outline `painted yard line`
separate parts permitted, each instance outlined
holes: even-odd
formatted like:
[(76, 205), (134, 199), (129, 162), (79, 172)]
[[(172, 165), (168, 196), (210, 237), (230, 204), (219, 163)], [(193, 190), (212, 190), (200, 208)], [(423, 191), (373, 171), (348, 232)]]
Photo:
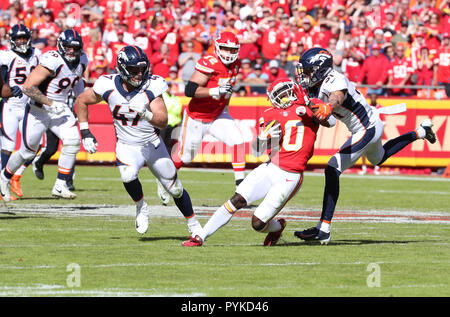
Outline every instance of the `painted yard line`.
[[(245, 267), (266, 266), (311, 266), (328, 265), (332, 266), (347, 265), (351, 266), (356, 265), (362, 265), (367, 266), (369, 263), (403, 265), (431, 265), (447, 263), (449, 262), (447, 261), (415, 262), (413, 263), (405, 261), (383, 261), (369, 262), (358, 261), (354, 262), (297, 262), (275, 263), (246, 263), (234, 264), (232, 265)], [(186, 266), (211, 265), (200, 262), (194, 262), (162, 262), (140, 263), (123, 263), (101, 264), (95, 264), (81, 265), (82, 268), (96, 268), (100, 269), (105, 268), (123, 267), (168, 266)], [(38, 269), (65, 269), (67, 266), (50, 266), (46, 265), (36, 266), (16, 266), (0, 265), (0, 269), (5, 270), (20, 270), (27, 269), (31, 270)], [(227, 267), (230, 265), (226, 263), (216, 263), (213, 265)], [(224, 246), (221, 244), (207, 244), (210, 246)]]
[[(417, 223), (450, 223), (450, 213), (439, 212), (406, 211), (384, 210), (351, 210), (347, 211), (336, 211), (334, 217), (334, 221), (349, 222), (370, 222)], [(10, 208), (9, 212), (19, 213), (42, 214), (67, 217), (90, 216), (124, 216), (135, 217), (135, 206), (79, 205), (56, 206), (48, 205), (18, 205)], [(292, 208), (286, 208), (278, 215), (280, 216), (295, 220), (299, 220), (312, 221), (317, 220), (321, 213), (320, 210), (302, 210)], [(171, 217), (182, 218), (179, 210), (174, 206), (150, 206), (151, 213), (150, 217)], [(216, 207), (195, 206), (194, 209), (199, 217), (210, 217), (216, 211)], [(241, 210), (235, 214), (234, 218), (249, 218), (253, 214), (254, 208), (248, 209)]]

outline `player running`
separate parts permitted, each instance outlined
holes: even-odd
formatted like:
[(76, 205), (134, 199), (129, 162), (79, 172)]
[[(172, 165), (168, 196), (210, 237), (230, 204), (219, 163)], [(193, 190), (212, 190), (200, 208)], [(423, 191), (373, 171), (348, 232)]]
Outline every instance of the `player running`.
[(302, 240), (318, 240), (323, 244), (327, 244), (331, 238), (330, 231), (332, 219), (339, 194), (339, 178), (341, 173), (353, 165), (364, 154), (373, 165), (380, 165), (393, 155), (409, 144), (419, 139), (425, 139), (431, 143), (436, 143), (436, 136), (432, 129), (431, 120), (427, 119), (420, 124), (414, 131), (409, 132), (382, 144), (383, 124), (378, 114), (368, 103), (364, 97), (346, 77), (333, 69), (332, 54), (322, 48), (311, 48), (300, 57), (298, 67), (296, 80), (308, 93), (309, 97), (315, 97), (325, 101), (320, 106), (315, 114), (320, 120), (325, 120), (332, 114), (346, 125), (352, 135), (329, 161), (325, 171), (325, 185), (321, 218), (316, 226), (303, 231), (293, 233)]
[[(16, 24), (10, 29), (9, 33), (10, 49), (6, 51), (0, 51), (0, 66), (5, 73), (7, 82), (10, 86), (14, 86), (21, 89), (30, 73), (39, 64), (39, 56), (33, 47), (31, 47), (31, 32), (24, 24)], [(30, 98), (22, 93), (20, 97), (5, 98), (0, 101), (0, 108), (1, 113), (0, 117), (1, 129), (1, 158), (2, 168), (5, 168), (10, 157), (16, 146), (17, 131), (22, 129), (22, 122), (24, 115), (25, 106)], [(20, 178), (24, 169), (20, 168), (11, 179), (11, 190), (16, 196), (20, 197), (24, 196), (20, 185)], [(12, 195), (11, 199), (16, 199)]]
[(251, 171), (237, 188), (235, 194), (213, 214), (198, 236), (192, 236), (181, 245), (189, 247), (194, 246), (201, 246), (208, 237), (230, 221), (236, 211), (260, 199), (265, 198), (256, 209), (252, 217), (252, 226), (254, 230), (267, 234), (264, 242), (264, 246), (272, 246), (277, 243), (286, 225), (285, 219), (273, 219), (301, 187), (303, 180), (303, 172), (309, 159), (313, 154), (316, 137), (319, 125), (308, 107), (310, 102), (305, 93), (291, 79), (278, 79), (267, 88), (267, 93), (273, 107), (265, 111), (259, 121), (261, 132), (251, 146), (256, 156), (260, 156), (268, 148), (270, 160)]
[(227, 108), (231, 97), (235, 79), (240, 69), (240, 61), (238, 57), (240, 46), (239, 42), (235, 34), (231, 32), (222, 32), (215, 41), (214, 53), (200, 58), (196, 64), (195, 71), (186, 86), (185, 93), (187, 97), (192, 97), (184, 114), (180, 134), (178, 151), (171, 156), (178, 170), (184, 164), (190, 163), (196, 154), (204, 136), (208, 133), (233, 148), (232, 161), (236, 185), (240, 183), (245, 176), (245, 162), (244, 139), (236, 123), (230, 115)]
[(62, 141), (61, 154), (58, 161), (58, 175), (52, 190), (52, 195), (60, 198), (73, 199), (77, 196), (67, 188), (66, 181), (69, 174), (75, 163), (76, 155), (79, 151), (81, 142), (76, 120), (68, 104), (68, 99), (71, 92), (77, 97), (84, 89), (83, 74), (88, 64), (87, 56), (83, 51), (83, 43), (80, 35), (75, 29), (67, 29), (59, 35), (57, 43), (57, 51), (48, 51), (41, 56), (39, 64), (30, 74), (23, 85), (23, 92), (31, 98), (25, 108), (23, 127), (23, 136), (20, 149), (11, 156), (6, 166), (0, 174), (0, 190), (3, 200), (10, 201), (9, 187), (12, 176), (24, 163), (34, 158), (40, 146), (42, 136), (49, 129), (57, 135)]
[(168, 117), (167, 111), (162, 95), (168, 88), (166, 81), (162, 77), (149, 74), (149, 60), (141, 48), (134, 46), (126, 46), (120, 50), (117, 56), (117, 68), (118, 74), (104, 75), (97, 79), (93, 87), (86, 90), (76, 99), (75, 104), (80, 124), (83, 146), (90, 153), (95, 153), (97, 149), (97, 141), (89, 129), (88, 122), (88, 105), (97, 104), (103, 100), (108, 103), (113, 118), (115, 130), (117, 136), (116, 153), (116, 161), (125, 188), (136, 205), (136, 230), (143, 235), (148, 230), (150, 210), (144, 199), (144, 195), (138, 175), (141, 168), (146, 164), (150, 170), (174, 199), (176, 205), (185, 217), (191, 234), (198, 232), (201, 228), (192, 208), (190, 197), (177, 176), (177, 171), (157, 130), (166, 128)]

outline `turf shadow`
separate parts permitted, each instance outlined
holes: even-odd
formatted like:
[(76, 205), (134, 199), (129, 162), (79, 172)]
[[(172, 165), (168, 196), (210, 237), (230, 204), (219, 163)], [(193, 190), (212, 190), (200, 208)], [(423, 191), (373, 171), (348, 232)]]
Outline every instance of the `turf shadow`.
[(163, 240), (177, 240), (184, 241), (188, 239), (185, 237), (172, 237), (174, 236), (168, 237), (168, 236), (166, 237), (143, 237), (139, 238), (139, 241), (145, 242), (149, 242)]
[[(333, 240), (328, 243), (327, 246), (332, 247), (332, 246), (353, 245), (360, 245), (381, 244), (402, 244), (415, 243), (428, 242), (423, 240), (409, 240), (405, 241), (397, 240), (379, 240), (357, 239), (346, 239), (342, 240)], [(282, 242), (276, 245), (280, 247), (297, 246), (323, 246), (317, 241), (300, 241), (298, 242), (286, 242), (284, 243)]]

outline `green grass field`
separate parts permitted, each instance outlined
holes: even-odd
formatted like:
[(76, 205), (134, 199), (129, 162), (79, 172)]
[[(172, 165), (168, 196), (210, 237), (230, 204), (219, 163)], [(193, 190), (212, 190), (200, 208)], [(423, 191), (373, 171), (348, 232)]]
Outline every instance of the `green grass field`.
[[(141, 237), (134, 229), (133, 204), (124, 189), (117, 168), (108, 166), (77, 166), (75, 185), (78, 199), (70, 201), (52, 199), (51, 190), (56, 174), (55, 164), (45, 168), (46, 177), (44, 181), (37, 180), (29, 168), (21, 179), (25, 198), (3, 206), (0, 212), (0, 296), (132, 296), (273, 297), (334, 296), (423, 296), (444, 297), (450, 295), (450, 255), (449, 251), (450, 225), (450, 180), (437, 177), (407, 177), (342, 175), (341, 180), (341, 195), (332, 229), (332, 242), (326, 246), (305, 243), (295, 238), (292, 232), (315, 225), (320, 214), (324, 180), (321, 173), (306, 173), (302, 188), (279, 216), (287, 218), (287, 227), (278, 245), (270, 248), (261, 246), (265, 235), (251, 230), (249, 216), (255, 205), (245, 209), (214, 235), (201, 248), (183, 248), (180, 243), (188, 237), (186, 222), (173, 206), (161, 207), (156, 197), (156, 184), (148, 169), (143, 169), (140, 175), (147, 201), (153, 213), (149, 231)], [(205, 224), (212, 212), (235, 192), (233, 175), (227, 171), (205, 171), (182, 169), (179, 175), (192, 200), (201, 223)]]

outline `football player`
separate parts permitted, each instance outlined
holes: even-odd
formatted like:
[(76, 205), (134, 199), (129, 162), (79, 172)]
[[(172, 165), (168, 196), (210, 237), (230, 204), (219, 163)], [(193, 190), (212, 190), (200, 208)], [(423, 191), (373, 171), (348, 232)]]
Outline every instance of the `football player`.
[(329, 161), (325, 171), (325, 185), (321, 218), (316, 226), (305, 230), (295, 232), (296, 236), (304, 240), (318, 240), (323, 244), (327, 244), (331, 238), (330, 232), (331, 222), (339, 195), (339, 178), (341, 173), (353, 165), (364, 154), (373, 165), (380, 165), (393, 155), (414, 141), (424, 139), (431, 143), (436, 143), (436, 136), (432, 129), (432, 123), (430, 119), (426, 119), (413, 131), (409, 132), (382, 144), (383, 124), (378, 114), (368, 103), (365, 98), (346, 77), (333, 69), (333, 55), (323, 48), (311, 48), (300, 57), (298, 66), (296, 80), (308, 92), (309, 96), (321, 99), (324, 103), (317, 106), (315, 115), (321, 120), (325, 120), (332, 114), (338, 119), (345, 124), (351, 133), (351, 137), (345, 142), (339, 150)]
[[(0, 66), (5, 73), (6, 81), (10, 86), (22, 89), (24, 83), (30, 73), (39, 64), (39, 55), (31, 45), (31, 32), (24, 24), (16, 24), (10, 29), (9, 34), (10, 49), (6, 51), (0, 51)], [(2, 168), (5, 168), (10, 157), (16, 146), (17, 131), (23, 127), (21, 125), (24, 115), (25, 106), (30, 98), (26, 95), (20, 94), (20, 96), (3, 99), (0, 103), (1, 114), (0, 116), (2, 136), (1, 137), (1, 156)], [(19, 197), (23, 196), (20, 184), (21, 173), (17, 173), (12, 177), (11, 184), (11, 189), (13, 193)]]
[(231, 32), (222, 32), (215, 41), (214, 53), (203, 56), (197, 61), (194, 72), (185, 88), (185, 95), (191, 99), (184, 113), (180, 133), (178, 151), (171, 156), (178, 170), (184, 164), (190, 163), (196, 154), (204, 136), (208, 133), (233, 148), (232, 161), (236, 185), (242, 181), (245, 175), (245, 162), (244, 139), (237, 125), (228, 112), (227, 108), (232, 94), (235, 80), (240, 68), (240, 60), (238, 59), (240, 44), (235, 34)]
[(97, 149), (97, 143), (88, 126), (88, 105), (99, 103), (103, 100), (108, 103), (113, 118), (115, 130), (117, 136), (116, 153), (116, 161), (125, 188), (136, 205), (136, 230), (143, 235), (148, 230), (150, 210), (144, 199), (144, 195), (138, 175), (141, 168), (146, 164), (152, 173), (172, 196), (176, 205), (187, 220), (188, 228), (191, 233), (198, 232), (201, 227), (195, 216), (190, 198), (177, 175), (177, 171), (159, 135), (159, 129), (163, 129), (167, 126), (168, 116), (162, 95), (168, 88), (166, 81), (160, 76), (149, 74), (149, 60), (141, 48), (134, 46), (126, 46), (119, 51), (117, 58), (117, 68), (118, 74), (100, 76), (95, 82), (93, 87), (86, 90), (75, 101), (84, 148), (90, 153), (95, 153)]
[(25, 108), (23, 123), (23, 139), (20, 149), (11, 156), (6, 166), (0, 174), (0, 190), (3, 200), (10, 201), (9, 187), (11, 178), (16, 170), (25, 162), (31, 160), (39, 149), (42, 136), (48, 128), (62, 140), (61, 154), (58, 161), (58, 175), (52, 190), (52, 194), (59, 198), (73, 199), (77, 196), (67, 188), (66, 180), (75, 162), (76, 156), (80, 148), (81, 142), (76, 120), (68, 104), (68, 99), (71, 92), (77, 97), (84, 89), (83, 74), (88, 64), (87, 56), (83, 51), (83, 43), (80, 35), (75, 29), (67, 29), (59, 35), (57, 43), (57, 50), (44, 53), (41, 57), (38, 66), (31, 71), (23, 86), (23, 93), (30, 98)]
[[(230, 221), (236, 211), (258, 200), (264, 198), (253, 214), (251, 222), (254, 230), (267, 234), (264, 242), (264, 246), (272, 246), (277, 243), (286, 225), (285, 219), (273, 219), (301, 187), (303, 180), (303, 172), (309, 159), (313, 154), (315, 140), (319, 126), (309, 106), (310, 102), (306, 94), (291, 79), (279, 79), (270, 84), (267, 90), (268, 97), (273, 107), (266, 110), (259, 121), (261, 132), (252, 144), (252, 148), (255, 156), (260, 156), (268, 148), (270, 160), (260, 165), (249, 173), (237, 188), (235, 194), (215, 212), (198, 236), (192, 236), (181, 245), (189, 247), (201, 246), (206, 239), (220, 228)], [(332, 125), (332, 122), (324, 124), (328, 126)]]

